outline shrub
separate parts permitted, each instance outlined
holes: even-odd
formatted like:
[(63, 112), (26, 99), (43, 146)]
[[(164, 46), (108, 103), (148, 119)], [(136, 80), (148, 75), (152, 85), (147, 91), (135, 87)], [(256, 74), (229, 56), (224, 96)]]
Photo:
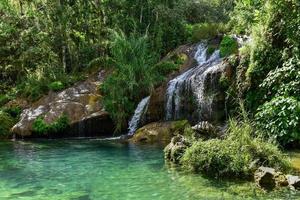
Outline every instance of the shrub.
[(5, 137), (9, 136), (10, 132), (10, 130), (14, 124), (14, 121), (12, 117), (7, 113), (0, 110), (0, 137)]
[(13, 118), (18, 118), (22, 111), (22, 109), (18, 106), (14, 106), (7, 108), (3, 108), (3, 111), (7, 113)]
[(64, 84), (60, 81), (56, 81), (54, 82), (53, 82), (48, 85), (49, 89), (51, 89), (53, 91), (59, 91), (64, 89), (65, 88)]
[(172, 72), (173, 71), (177, 70), (179, 69), (179, 65), (178, 65), (171, 61), (164, 61), (162, 62), (157, 64), (154, 68), (155, 72), (163, 76), (165, 76)]
[(282, 154), (276, 145), (267, 142), (260, 137), (253, 136), (254, 130), (251, 124), (247, 122), (243, 122), (240, 124), (234, 120), (230, 120), (227, 136), (223, 139), (215, 139), (204, 141), (197, 141), (186, 151), (181, 161), (184, 166), (197, 172), (202, 172), (208, 175), (217, 176), (237, 177), (239, 176), (250, 177), (255, 169), (261, 165), (263, 165), (276, 168), (276, 169), (285, 171), (285, 170), (289, 169), (289, 163), (286, 158), (286, 156)]
[(49, 125), (42, 119), (44, 118), (38, 117), (34, 122), (32, 126), (32, 130), (36, 133), (40, 135), (43, 135), (48, 133), (49, 131)]
[(224, 36), (220, 44), (220, 53), (221, 57), (225, 57), (238, 52), (238, 45), (237, 41), (233, 38), (229, 36)]
[(8, 102), (10, 101), (10, 99), (8, 95), (0, 95), (0, 107), (4, 105)]
[(60, 117), (52, 123), (51, 124), (47, 124), (44, 120), (43, 118), (39, 117), (35, 120), (32, 126), (32, 130), (35, 131), (33, 132), (39, 135), (46, 135), (59, 133), (65, 130), (69, 125), (69, 120), (67, 116), (63, 115)]
[(294, 56), (289, 59), (285, 62), (284, 63), (282, 67), (278, 68), (275, 69), (269, 72), (267, 76), (259, 87), (269, 92), (266, 96), (266, 100), (267, 99), (271, 96), (270, 93), (273, 96), (283, 96), (281, 95), (298, 97), (298, 100), (300, 100), (299, 93), (300, 95), (300, 60), (298, 56), (299, 52), (295, 52)]
[(155, 61), (154, 56), (149, 50), (147, 39), (146, 37), (126, 37), (122, 32), (121, 34), (115, 33), (113, 36), (113, 41), (111, 45), (111, 57), (110, 59), (114, 68), (114, 72), (108, 77), (102, 85), (101, 89), (104, 94), (103, 103), (106, 109), (111, 115), (116, 125), (116, 131), (121, 131), (128, 119), (133, 113), (135, 107), (141, 99), (142, 97), (147, 95), (157, 79), (157, 74), (154, 70), (154, 65)]
[(255, 116), (257, 124), (260, 128), (266, 132), (268, 136), (277, 139), (277, 141), (284, 145), (296, 141), (300, 142), (300, 103), (296, 98), (290, 97), (279, 96), (279, 97), (274, 98), (270, 101), (259, 107), (258, 112)]
[(214, 38), (220, 34), (225, 32), (225, 28), (223, 24), (211, 23), (201, 23), (203, 24), (187, 25), (186, 29), (190, 36), (190, 40), (193, 42), (198, 42), (202, 40), (206, 40)]

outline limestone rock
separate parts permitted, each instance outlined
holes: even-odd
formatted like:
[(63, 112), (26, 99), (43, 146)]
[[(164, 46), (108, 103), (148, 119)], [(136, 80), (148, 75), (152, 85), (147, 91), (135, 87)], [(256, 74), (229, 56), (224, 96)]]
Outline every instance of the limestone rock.
[(157, 143), (168, 144), (171, 140), (172, 137), (178, 133), (184, 132), (185, 127), (189, 126), (189, 123), (185, 120), (181, 121), (165, 122), (157, 122), (151, 123), (137, 130), (135, 134), (131, 140), (129, 141), (136, 143)]
[(165, 155), (165, 159), (172, 162), (173, 163), (178, 164), (186, 149), (188, 148), (189, 144), (182, 135), (178, 135), (173, 137), (169, 145), (166, 146), (164, 150)]
[(286, 177), (289, 185), (291, 189), (300, 190), (300, 177), (298, 176), (287, 175)]
[(101, 95), (99, 94), (98, 87), (102, 82), (105, 76), (106, 72), (102, 70), (97, 74), (90, 77), (88, 79), (60, 92), (49, 92), (49, 94), (33, 104), (30, 108), (25, 109), (21, 114), (19, 122), (12, 128), (12, 132), (23, 137), (28, 137), (32, 136), (32, 123), (39, 117), (43, 117), (46, 123), (51, 123), (63, 115), (66, 115), (70, 121), (70, 128), (66, 134), (66, 136), (95, 136), (103, 134), (108, 134), (113, 132), (114, 126), (112, 121), (107, 113), (99, 102)]
[(202, 121), (200, 122), (194, 126), (193, 125), (192, 130), (194, 130), (197, 134), (198, 135), (210, 138), (212, 137), (216, 137), (217, 135), (217, 131), (215, 127), (210, 123), (207, 121)]
[(255, 173), (254, 177), (256, 182), (257, 186), (265, 190), (269, 190), (267, 191), (273, 190), (276, 186), (276, 178), (275, 180), (276, 173), (275, 169), (266, 167), (260, 167)]

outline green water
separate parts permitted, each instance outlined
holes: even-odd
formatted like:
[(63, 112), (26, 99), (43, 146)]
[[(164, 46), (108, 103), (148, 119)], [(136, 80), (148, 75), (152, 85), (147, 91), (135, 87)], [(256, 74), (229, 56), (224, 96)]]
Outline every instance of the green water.
[(204, 178), (198, 175), (188, 174), (173, 170), (165, 165), (163, 158), (162, 148), (150, 146), (137, 146), (129, 144), (123, 144), (115, 142), (91, 140), (49, 140), (51, 141), (20, 142), (0, 142), (0, 200), (10, 199), (65, 200), (71, 199), (82, 200), (96, 199), (103, 200), (183, 200), (210, 199), (297, 199), (297, 194), (288, 191), (266, 194), (262, 194), (255, 190), (253, 184), (245, 183), (221, 182), (214, 180)]

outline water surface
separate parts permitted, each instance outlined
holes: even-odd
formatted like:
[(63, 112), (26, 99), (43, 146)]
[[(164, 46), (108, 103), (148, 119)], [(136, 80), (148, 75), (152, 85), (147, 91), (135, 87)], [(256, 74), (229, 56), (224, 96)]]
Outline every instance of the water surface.
[(167, 166), (164, 162), (162, 148), (154, 146), (138, 146), (110, 141), (84, 140), (47, 140), (43, 141), (34, 141), (0, 142), (0, 199), (19, 199), (26, 200), (36, 199), (41, 200), (45, 199), (62, 200), (87, 200), (91, 199), (110, 200), (184, 200), (211, 199), (300, 199), (298, 194), (288, 191), (264, 194), (255, 189), (254, 185), (249, 183), (223, 182), (216, 180), (209, 179), (196, 175), (179, 172)]

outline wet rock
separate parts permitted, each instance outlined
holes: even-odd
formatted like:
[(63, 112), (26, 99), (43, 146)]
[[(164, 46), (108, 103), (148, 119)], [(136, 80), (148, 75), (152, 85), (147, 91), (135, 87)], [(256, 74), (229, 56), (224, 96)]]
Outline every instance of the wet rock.
[(276, 186), (276, 178), (275, 180), (276, 173), (275, 169), (266, 167), (260, 167), (255, 173), (254, 178), (257, 186), (263, 189), (268, 191), (273, 190)]
[[(164, 120), (165, 118), (165, 111), (166, 97), (165, 97), (168, 84), (169, 81), (190, 68), (195, 65), (195, 61), (193, 57), (195, 55), (193, 55), (195, 50), (194, 46), (188, 45), (183, 45), (178, 48), (173, 52), (173, 56), (175, 54), (182, 54), (186, 55), (186, 59), (182, 65), (181, 65), (179, 70), (172, 73), (167, 76), (165, 81), (160, 85), (153, 90), (150, 96), (150, 102), (148, 106), (148, 109), (145, 115), (146, 121), (145, 123), (149, 123)], [(171, 54), (162, 60), (167, 60), (172, 54)]]
[(130, 141), (136, 143), (158, 143), (167, 144), (171, 141), (172, 137), (179, 133), (185, 132), (184, 131), (184, 129), (189, 125), (188, 121), (184, 120), (183, 121), (163, 122), (156, 122), (148, 124), (141, 128), (137, 130), (133, 137)]
[[(224, 73), (226, 78), (230, 83), (232, 74), (230, 62), (225, 61), (220, 61), (220, 63), (207, 67), (204, 72), (201, 67), (197, 68), (195, 64), (191, 62), (189, 66), (186, 70), (183, 70), (175, 76), (169, 79), (153, 91), (150, 98), (150, 101), (146, 115), (147, 122), (158, 121), (167, 119), (168, 120), (187, 119), (192, 123), (197, 123), (200, 119), (204, 121), (217, 122), (222, 122), (225, 118), (225, 105), (226, 95), (225, 90), (220, 82), (220, 78)], [(167, 113), (165, 108), (167, 104)]]
[(165, 159), (173, 163), (178, 164), (185, 151), (189, 146), (189, 144), (186, 140), (182, 135), (176, 135), (178, 136), (174, 136), (169, 144), (165, 147), (164, 151), (165, 155)]
[(287, 179), (288, 185), (289, 185), (291, 189), (298, 190), (300, 190), (300, 177), (298, 176), (287, 175), (286, 177)]
[(66, 115), (70, 121), (70, 128), (65, 134), (65, 136), (74, 136), (79, 137), (105, 135), (112, 133), (114, 128), (113, 122), (108, 114), (100, 103), (101, 96), (98, 90), (98, 86), (103, 82), (106, 72), (102, 71), (88, 78), (88, 79), (60, 92), (49, 92), (49, 94), (33, 104), (30, 108), (25, 109), (21, 114), (19, 122), (12, 128), (12, 132), (23, 137), (32, 137), (32, 125), (37, 118), (41, 117), (49, 124), (53, 122), (63, 115)]

